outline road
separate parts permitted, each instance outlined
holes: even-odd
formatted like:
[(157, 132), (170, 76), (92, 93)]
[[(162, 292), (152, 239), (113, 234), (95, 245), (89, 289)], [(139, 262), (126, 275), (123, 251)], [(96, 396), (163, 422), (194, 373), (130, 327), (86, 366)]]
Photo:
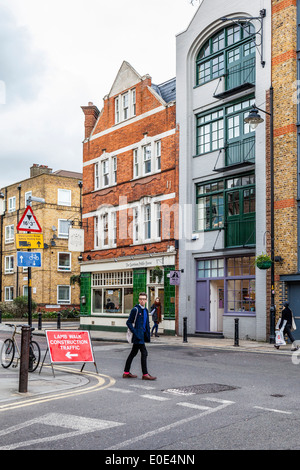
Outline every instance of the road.
[[(149, 372), (158, 377), (155, 382), (141, 381), (140, 360), (136, 357), (131, 371), (139, 375), (137, 379), (122, 379), (123, 367), (130, 348), (127, 344), (94, 342), (94, 351), (99, 374), (106, 378), (105, 386), (98, 386), (93, 364), (87, 365), (85, 369), (89, 373), (88, 384), (70, 394), (55, 399), (45, 396), (31, 405), (8, 409), (5, 414), (0, 414), (1, 429), (0, 434), (0, 450), (26, 449), (35, 450), (103, 450), (105, 456), (120, 455), (117, 451), (127, 451), (126, 455), (134, 458), (136, 451), (148, 450), (158, 455), (167, 451), (169, 455), (176, 451), (183, 458), (192, 457), (197, 450), (300, 449), (298, 433), (300, 418), (300, 366), (292, 363), (291, 357), (267, 353), (257, 353), (193, 347), (188, 345), (181, 347), (152, 344), (148, 347)], [(138, 466), (137, 462), (132, 461), (131, 466)]]

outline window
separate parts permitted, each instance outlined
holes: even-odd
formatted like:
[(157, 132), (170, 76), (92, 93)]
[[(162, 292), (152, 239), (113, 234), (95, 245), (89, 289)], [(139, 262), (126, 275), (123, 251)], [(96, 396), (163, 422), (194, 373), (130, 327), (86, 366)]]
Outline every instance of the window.
[(133, 290), (132, 286), (133, 282), (133, 275), (132, 271), (116, 271), (114, 272), (110, 272), (96, 273), (92, 275), (92, 309), (94, 314), (108, 313), (106, 314), (114, 313), (127, 314), (131, 312), (133, 301)]
[(151, 239), (151, 206), (150, 204), (146, 204), (144, 208), (144, 237), (147, 241), (147, 239)]
[(58, 270), (61, 271), (71, 271), (71, 253), (61, 252), (59, 252), (58, 255)]
[(156, 141), (155, 144), (156, 168), (158, 170), (162, 169), (161, 168), (161, 141)]
[(5, 256), (5, 274), (10, 274), (14, 273), (14, 256), (12, 255), (8, 256)]
[(103, 179), (102, 182), (102, 186), (104, 187), (109, 185), (109, 162), (108, 160), (104, 160), (102, 163), (102, 175)]
[(156, 237), (159, 238), (161, 237), (161, 203), (156, 203)]
[(208, 230), (219, 229), (225, 227), (225, 245), (230, 246), (251, 245), (255, 244), (255, 177), (253, 172), (245, 175), (232, 178), (228, 178), (196, 185), (196, 230)]
[(98, 216), (95, 216), (94, 219), (94, 247), (97, 248), (99, 247), (99, 220)]
[(94, 168), (94, 186), (95, 190), (100, 189), (100, 182), (99, 167), (99, 163), (95, 163)]
[(119, 123), (120, 121), (120, 108), (119, 104), (120, 100), (119, 97), (116, 97), (115, 100), (115, 123)]
[(134, 167), (134, 177), (138, 177), (139, 175), (139, 160), (138, 149), (134, 149), (133, 153)]
[(16, 210), (16, 197), (14, 196), (9, 198), (8, 199), (8, 212), (12, 212)]
[(63, 189), (58, 189), (58, 205), (72, 206), (71, 205), (71, 190)]
[(9, 226), (5, 226), (5, 243), (10, 243), (14, 242), (14, 225), (7, 225)]
[(107, 213), (102, 216), (103, 231), (103, 245), (106, 246), (109, 244), (109, 239), (108, 222), (108, 213)]
[(203, 230), (218, 229), (224, 226), (224, 180), (197, 186), (197, 230)]
[(132, 91), (132, 115), (135, 116), (136, 114), (136, 91), (134, 88)]
[(198, 271), (198, 278), (206, 278), (223, 277), (224, 275), (224, 259), (213, 259), (209, 260), (202, 260), (198, 261), (197, 265)]
[(69, 220), (65, 219), (58, 219), (58, 237), (61, 238), (68, 238), (69, 234), (69, 227), (71, 226), (71, 222)]
[(211, 37), (201, 48), (196, 59), (196, 85), (201, 85), (209, 81), (222, 76), (226, 76), (226, 89), (231, 89), (243, 83), (255, 83), (255, 45), (253, 39), (255, 32), (254, 26), (249, 24), (245, 24), (231, 26), (224, 28)]
[(151, 172), (151, 145), (147, 145), (143, 147), (143, 151), (144, 169), (144, 174), (152, 173)]
[(117, 215), (116, 211), (105, 212), (99, 215), (94, 218), (94, 248), (102, 249), (110, 247), (115, 247), (117, 243)]
[(230, 105), (206, 114), (197, 115), (197, 132), (196, 141), (197, 145), (196, 152), (199, 155), (225, 148), (225, 165), (227, 166), (246, 161), (255, 161), (255, 134), (248, 124), (244, 123), (244, 119), (249, 112), (254, 102), (254, 98), (249, 98), (243, 101), (240, 101)]
[(123, 120), (124, 120), (128, 119), (129, 115), (129, 94), (128, 92), (122, 95), (122, 106)]
[(112, 160), (112, 184), (117, 184), (117, 157), (113, 157)]
[(243, 256), (245, 257), (227, 258), (227, 278), (226, 282), (227, 296), (227, 310), (229, 313), (233, 311), (236, 312), (255, 312), (255, 271), (254, 256)]
[(115, 125), (130, 118), (136, 115), (136, 91), (137, 90), (133, 89), (119, 95), (115, 99)]
[(138, 208), (134, 208), (133, 211), (133, 240), (134, 242), (138, 242), (139, 240), (139, 210)]
[(10, 287), (5, 287), (5, 301), (13, 301), (13, 286), (8, 286)]
[(94, 164), (94, 189), (97, 190), (110, 186), (117, 184), (117, 157), (115, 156), (112, 157), (105, 153), (104, 153), (102, 157), (105, 156), (105, 159), (102, 158), (101, 161)]
[(68, 285), (58, 285), (57, 288), (57, 303), (60, 304), (70, 304), (71, 302), (71, 287)]

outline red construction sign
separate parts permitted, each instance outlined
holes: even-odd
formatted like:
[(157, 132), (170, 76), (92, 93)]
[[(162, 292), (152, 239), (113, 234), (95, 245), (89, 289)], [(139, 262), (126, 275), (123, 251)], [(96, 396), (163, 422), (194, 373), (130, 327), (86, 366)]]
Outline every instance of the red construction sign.
[(53, 363), (83, 362), (94, 362), (93, 352), (89, 332), (87, 331), (76, 331), (54, 330), (47, 330), (46, 334), (51, 361)]
[(17, 231), (36, 232), (41, 233), (42, 231), (41, 227), (38, 222), (35, 216), (31, 207), (32, 206), (27, 206), (25, 211), (19, 222), (17, 226)]

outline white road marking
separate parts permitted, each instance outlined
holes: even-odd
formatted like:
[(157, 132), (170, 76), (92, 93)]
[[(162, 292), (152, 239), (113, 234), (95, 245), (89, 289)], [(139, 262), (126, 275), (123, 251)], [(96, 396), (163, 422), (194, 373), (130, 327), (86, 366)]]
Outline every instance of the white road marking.
[(146, 394), (145, 395), (141, 395), (141, 397), (154, 400), (161, 401), (166, 401), (170, 400), (169, 398), (152, 395)]
[(192, 421), (203, 417), (215, 412), (220, 411), (235, 402), (230, 402), (228, 403), (224, 403), (220, 405), (210, 409), (194, 415), (174, 422), (162, 427), (137, 436), (133, 438), (114, 445), (103, 450), (118, 450), (127, 446), (131, 446), (137, 442), (162, 433), (167, 432), (172, 429), (186, 424)]
[(32, 445), (40, 444), (44, 442), (49, 443), (47, 442), (78, 436), (96, 431), (97, 431), (123, 425), (124, 423), (88, 418), (77, 416), (54, 413), (49, 413), (49, 414), (33, 419), (4, 430), (0, 431), (0, 436), (15, 432), (23, 428), (38, 424), (53, 426), (64, 428), (73, 429), (73, 431), (43, 438), (39, 438), (16, 443), (0, 447), (0, 450), (11, 450)]
[(177, 405), (185, 407), (197, 409), (202, 410), (207, 410), (211, 409), (211, 407), (199, 405), (191, 403), (185, 402), (178, 402)]
[(152, 386), (141, 385), (137, 384), (130, 384), (129, 386), (131, 387), (143, 389), (148, 390), (155, 390), (156, 388)]
[(276, 409), (272, 409), (258, 406), (254, 406), (254, 408), (259, 409), (266, 411), (269, 411), (277, 413), (288, 414), (292, 414), (292, 412), (285, 411)]
[(133, 393), (133, 391), (125, 389), (123, 389), (115, 387), (111, 387), (107, 389), (110, 391), (118, 392), (122, 393), (127, 394)]

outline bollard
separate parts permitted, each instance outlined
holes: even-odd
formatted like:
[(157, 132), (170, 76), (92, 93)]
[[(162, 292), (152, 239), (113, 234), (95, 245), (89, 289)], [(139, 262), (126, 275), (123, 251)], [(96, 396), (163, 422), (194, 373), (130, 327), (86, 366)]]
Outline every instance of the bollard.
[(61, 314), (62, 313), (58, 312), (57, 317), (57, 329), (60, 329), (61, 327)]
[(42, 314), (40, 311), (38, 314), (38, 330), (42, 330)]
[(239, 319), (235, 319), (235, 323), (234, 340), (234, 346), (239, 346)]
[(183, 317), (183, 342), (188, 342), (187, 339), (187, 317)]
[(28, 389), (28, 382), (29, 360), (29, 353), (31, 333), (31, 329), (29, 325), (23, 325), (21, 335), (21, 350), (20, 361), (19, 384), (19, 393), (27, 393)]

